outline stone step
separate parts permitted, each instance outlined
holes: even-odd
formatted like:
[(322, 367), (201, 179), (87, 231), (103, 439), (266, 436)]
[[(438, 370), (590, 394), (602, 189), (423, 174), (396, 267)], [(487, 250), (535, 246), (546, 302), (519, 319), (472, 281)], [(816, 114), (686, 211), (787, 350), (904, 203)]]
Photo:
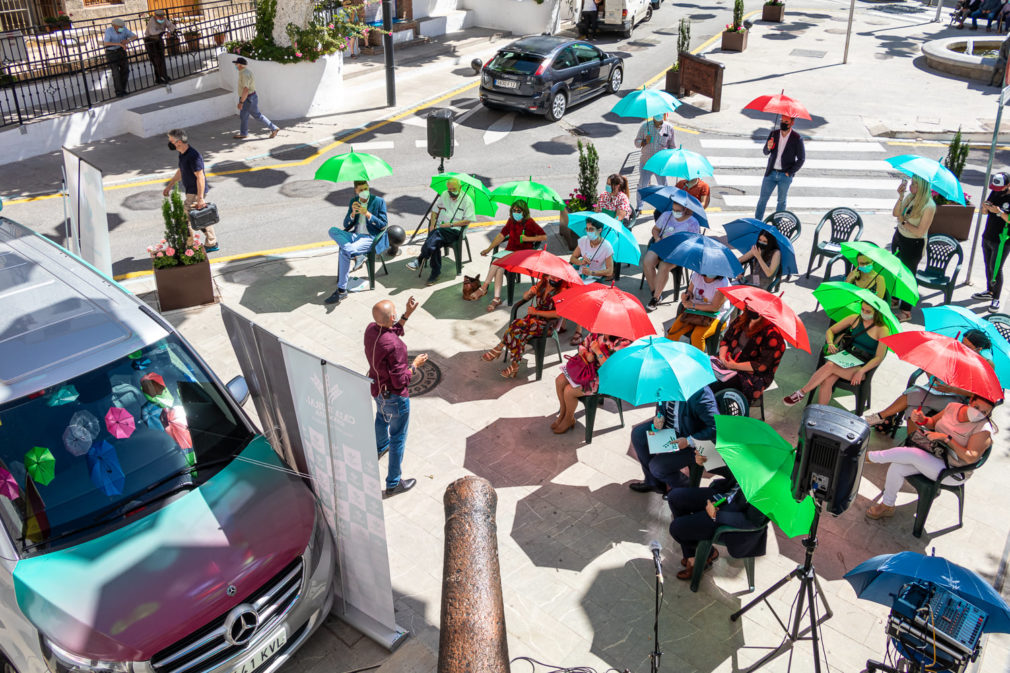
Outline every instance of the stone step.
[(189, 127), (223, 118), (236, 111), (237, 98), (235, 93), (222, 88), (217, 88), (130, 108), (123, 113), (128, 131), (134, 135), (144, 138), (164, 133), (174, 128)]
[(432, 37), (458, 32), (472, 25), (472, 10), (451, 10), (444, 13), (430, 16), (419, 20), (419, 34), (423, 36)]

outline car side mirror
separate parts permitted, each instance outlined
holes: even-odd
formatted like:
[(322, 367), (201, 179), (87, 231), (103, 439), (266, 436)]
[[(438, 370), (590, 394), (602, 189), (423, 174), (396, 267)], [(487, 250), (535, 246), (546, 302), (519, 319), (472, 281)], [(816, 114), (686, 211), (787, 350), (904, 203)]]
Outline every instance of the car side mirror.
[(248, 385), (243, 376), (239, 375), (230, 380), (226, 386), (230, 394), (240, 406), (243, 406), (249, 398), (249, 390)]

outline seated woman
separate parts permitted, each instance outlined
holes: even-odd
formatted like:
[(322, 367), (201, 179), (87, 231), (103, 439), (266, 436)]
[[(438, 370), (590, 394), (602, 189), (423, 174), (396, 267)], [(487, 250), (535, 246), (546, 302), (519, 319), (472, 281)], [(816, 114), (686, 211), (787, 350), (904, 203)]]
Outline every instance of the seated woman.
[(781, 254), (777, 239), (763, 230), (758, 236), (754, 246), (737, 259), (743, 265), (750, 264), (751, 273), (741, 276), (741, 282), (767, 290), (779, 271), (781, 260)]
[[(904, 411), (910, 407), (914, 409), (920, 408), (930, 412), (945, 408), (949, 402), (966, 403), (971, 393), (963, 389), (948, 385), (931, 375), (926, 386), (915, 385), (907, 389), (893, 402), (881, 412), (872, 414), (865, 418), (866, 422), (881, 432), (889, 433), (899, 421)], [(977, 353), (991, 347), (991, 341), (985, 333), (977, 329), (966, 331), (961, 341), (966, 347)], [(908, 434), (913, 435), (914, 428), (909, 418), (908, 425)]]
[(785, 341), (775, 326), (754, 311), (746, 309), (728, 327), (721, 341), (718, 358), (713, 358), (713, 364), (724, 370), (728, 370), (731, 375), (726, 380), (718, 380), (709, 386), (715, 391), (730, 388), (738, 390), (751, 402), (756, 402), (772, 382), (785, 350)]
[[(897, 494), (907, 476), (919, 474), (935, 480), (945, 467), (959, 467), (975, 463), (992, 443), (989, 426), (995, 429), (990, 420), (995, 404), (976, 395), (971, 397), (968, 404), (952, 402), (934, 416), (926, 416), (919, 410), (912, 411), (911, 420), (919, 427), (910, 438), (912, 445), (867, 453), (868, 462), (889, 464), (881, 502), (870, 507), (866, 513), (867, 518), (878, 519), (893, 516)], [(946, 478), (943, 484), (956, 485), (968, 476)], [(941, 451), (940, 456), (932, 451)]]
[[(586, 283), (607, 281), (613, 278), (614, 272), (613, 248), (610, 243), (603, 238), (602, 227), (591, 220), (586, 220), (586, 234), (578, 239), (577, 246), (570, 259), (570, 263), (575, 266)], [(577, 345), (581, 343), (582, 339), (581, 327), (576, 325), (576, 330), (570, 340), (570, 345)]]
[(562, 434), (572, 429), (575, 424), (574, 415), (578, 405), (578, 398), (588, 394), (593, 394), (597, 391), (599, 382), (598, 375), (599, 368), (609, 357), (614, 352), (630, 344), (630, 340), (600, 334), (590, 333), (580, 344), (577, 354), (569, 358), (556, 379), (556, 390), (560, 406), (556, 419), (552, 422), (551, 427), (555, 434)]
[(626, 177), (616, 174), (611, 174), (607, 179), (604, 192), (599, 195), (594, 210), (598, 212), (603, 211), (609, 211), (618, 220), (624, 223), (630, 215), (631, 211), (628, 182)]
[[(531, 218), (529, 207), (525, 201), (517, 200), (511, 206), (509, 219), (487, 248), (481, 251), (481, 256), (486, 256), (504, 241), (506, 243), (505, 254), (522, 250), (534, 249), (536, 243), (546, 241), (547, 237), (543, 229)], [(502, 302), (500, 297), (505, 275), (502, 267), (491, 264), (486, 279), (480, 288), (471, 295), (471, 300), (477, 300), (487, 293), (489, 284), (494, 284), (494, 295), (486, 310), (492, 313)], [(495, 258), (505, 255), (500, 252)]]
[(827, 329), (825, 349), (827, 355), (834, 354), (844, 350), (859, 359), (863, 364), (844, 368), (833, 362), (828, 361), (817, 370), (803, 387), (783, 399), (785, 406), (793, 406), (802, 400), (807, 393), (819, 387), (817, 403), (827, 405), (830, 401), (834, 385), (839, 380), (845, 380), (858, 386), (870, 371), (877, 367), (886, 355), (887, 347), (880, 339), (891, 334), (880, 313), (863, 301), (860, 313), (845, 317)]
[(555, 310), (554, 298), (566, 285), (563, 281), (546, 276), (524, 293), (523, 300), (533, 299), (526, 316), (516, 318), (508, 326), (500, 342), (481, 356), (484, 361), (490, 362), (496, 360), (506, 348), (512, 361), (501, 373), (503, 378), (515, 378), (526, 346), (531, 338), (544, 334), (559, 317)]
[(646, 282), (652, 292), (652, 296), (646, 307), (649, 312), (657, 308), (671, 271), (676, 266), (660, 260), (657, 254), (651, 250), (652, 245), (676, 233), (686, 231), (694, 233), (700, 233), (700, 224), (691, 211), (678, 204), (673, 204), (671, 210), (663, 212), (657, 219), (652, 230), (647, 252), (642, 258), (641, 265)]
[(857, 264), (845, 278), (845, 282), (855, 285), (860, 288), (867, 289), (883, 298), (886, 292), (886, 284), (885, 280), (881, 274), (875, 270), (872, 260), (864, 255), (860, 254), (857, 257)]
[(687, 289), (681, 296), (681, 308), (685, 310), (677, 317), (668, 330), (667, 337), (675, 342), (685, 335), (690, 335), (691, 344), (703, 351), (705, 346), (705, 339), (714, 334), (718, 328), (722, 315), (712, 317), (690, 312), (695, 311), (722, 314), (726, 305), (726, 296), (717, 291), (730, 285), (727, 278), (719, 276), (703, 276), (695, 271), (692, 276)]

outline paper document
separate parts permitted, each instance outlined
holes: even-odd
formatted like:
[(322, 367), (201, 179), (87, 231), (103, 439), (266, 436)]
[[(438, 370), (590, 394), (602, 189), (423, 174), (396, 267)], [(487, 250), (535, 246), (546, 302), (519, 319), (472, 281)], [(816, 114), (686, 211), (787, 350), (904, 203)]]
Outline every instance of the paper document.
[(647, 431), (647, 437), (648, 447), (650, 454), (655, 454), (668, 453), (679, 450), (676, 433), (671, 429), (664, 429), (656, 431)]
[(843, 368), (847, 368), (857, 366), (861, 366), (865, 363), (860, 359), (847, 351), (840, 351), (834, 354), (827, 355), (825, 359)]
[(696, 452), (707, 459), (703, 466), (705, 470), (710, 472), (712, 470), (726, 465), (725, 461), (715, 448), (714, 443), (707, 441), (701, 441), (697, 443)]

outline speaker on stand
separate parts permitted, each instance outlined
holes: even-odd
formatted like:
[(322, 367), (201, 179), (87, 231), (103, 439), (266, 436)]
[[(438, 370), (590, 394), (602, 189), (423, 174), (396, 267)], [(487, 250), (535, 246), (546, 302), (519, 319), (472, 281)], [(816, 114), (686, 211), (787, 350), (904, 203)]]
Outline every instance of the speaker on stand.
[(454, 128), (452, 118), (454, 112), (450, 109), (441, 108), (432, 111), (426, 116), (427, 144), (427, 152), (431, 157), (440, 159), (438, 170), (440, 174), (444, 172), (444, 159), (452, 158), (454, 150)]

